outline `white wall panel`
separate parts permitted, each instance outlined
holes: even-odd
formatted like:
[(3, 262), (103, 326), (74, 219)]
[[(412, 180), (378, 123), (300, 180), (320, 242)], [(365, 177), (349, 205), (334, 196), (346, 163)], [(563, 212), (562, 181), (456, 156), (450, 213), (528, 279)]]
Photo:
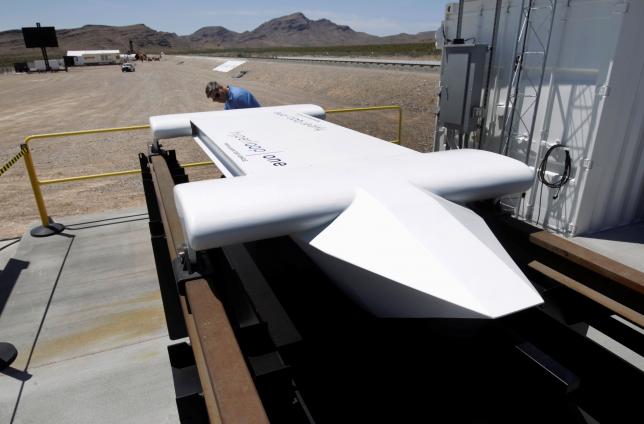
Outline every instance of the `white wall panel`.
[[(512, 205), (520, 218), (569, 235), (586, 234), (630, 223), (644, 219), (644, 80), (644, 24), (644, 2), (611, 0), (558, 0), (552, 30), (552, 34), (532, 141), (518, 135), (509, 145), (509, 155), (521, 160), (528, 158), (529, 166), (538, 166), (548, 146), (559, 141), (570, 149), (573, 165), (572, 173), (573, 181), (562, 190), (558, 199), (553, 199), (554, 190), (543, 186), (537, 180), (524, 198), (504, 199), (504, 203)], [(502, 2), (499, 24), (497, 45), (492, 69), (485, 138), (480, 148), (499, 152), (508, 88), (515, 58), (514, 47), (521, 19), (522, 0), (507, 0)], [(491, 43), (496, 0), (474, 0), (465, 2), (462, 38), (474, 37), (477, 43)], [(447, 7), (444, 25), (447, 38), (455, 38), (458, 2)], [(536, 55), (524, 55), (524, 74), (533, 80), (539, 77), (541, 62)], [(532, 18), (537, 22), (545, 21), (547, 0), (536, 0)], [(562, 172), (565, 155), (557, 152), (550, 157), (548, 171)], [(516, 103), (517, 113), (530, 115), (530, 97), (525, 96)], [(540, 49), (534, 38), (529, 38), (526, 52)], [(523, 94), (530, 94), (529, 89), (522, 87)], [(583, 165), (591, 163), (589, 170)]]

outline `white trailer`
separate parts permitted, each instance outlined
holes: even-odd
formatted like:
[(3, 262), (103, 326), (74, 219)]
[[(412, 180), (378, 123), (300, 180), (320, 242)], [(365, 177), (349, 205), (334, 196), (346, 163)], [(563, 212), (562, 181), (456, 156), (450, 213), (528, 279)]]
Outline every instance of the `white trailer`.
[[(479, 128), (470, 134), (468, 146), (503, 153), (523, 161), (532, 167), (535, 176), (532, 188), (522, 195), (502, 199), (502, 204), (511, 209), (518, 218), (569, 236), (588, 234), (644, 220), (644, 75), (644, 2), (611, 0), (502, 0), (497, 10), (497, 0), (470, 0), (464, 2), (460, 37), (467, 44), (492, 45), (497, 11), (497, 38), (488, 79), (489, 49), (485, 62), (482, 94), (488, 86), (488, 100), (465, 112), (473, 116), (478, 112)], [(441, 48), (457, 38), (458, 2), (447, 6), (442, 28), (437, 33), (438, 44)], [(559, 189), (550, 188), (539, 180), (539, 167), (543, 162), (545, 152), (555, 144), (564, 147), (554, 148), (543, 174), (547, 182), (557, 182), (566, 171), (566, 151), (570, 157), (569, 182)], [(443, 128), (439, 110), (436, 149), (447, 149), (447, 131)], [(453, 76), (442, 75), (442, 94), (448, 91), (444, 84), (453, 83)]]
[(66, 56), (72, 56), (76, 65), (98, 65), (119, 64), (121, 60), (119, 50), (87, 50), (85, 51), (68, 51)]

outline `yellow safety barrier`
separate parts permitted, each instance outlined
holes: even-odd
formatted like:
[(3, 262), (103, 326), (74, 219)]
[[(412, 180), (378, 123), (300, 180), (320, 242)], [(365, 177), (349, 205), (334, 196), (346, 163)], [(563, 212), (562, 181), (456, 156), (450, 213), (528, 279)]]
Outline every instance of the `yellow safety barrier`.
[(0, 176), (7, 172), (20, 158), (24, 156), (26, 149), (21, 148), (20, 152), (13, 157), (1, 167), (0, 168)]
[(26, 137), (21, 147), (24, 152), (25, 163), (30, 181), (33, 190), (41, 221), (43, 227), (49, 227), (50, 221), (40, 187), (42, 185), (66, 182), (117, 175), (126, 175), (136, 173), (132, 171), (123, 171), (115, 173), (109, 173), (86, 176), (63, 178), (42, 181), (38, 179), (29, 147), (29, 143), (34, 140), (86, 135), (116, 132), (130, 131), (150, 128), (149, 125), (140, 125), (136, 126), (122, 127), (89, 130), (53, 133), (33, 135)]
[(198, 162), (185, 164), (181, 165), (183, 168), (187, 168), (203, 166), (211, 165), (214, 163), (211, 161), (207, 161), (203, 162)]
[(396, 144), (401, 144), (402, 128), (402, 110), (401, 106), (395, 105), (389, 105), (387, 106), (361, 107), (357, 108), (335, 109), (326, 110), (327, 114), (343, 113), (358, 112), (370, 111), (383, 110), (398, 110), (399, 119), (398, 126), (398, 136), (397, 140), (391, 141)]
[[(42, 180), (38, 179), (29, 146), (30, 142), (34, 140), (57, 138), (107, 133), (131, 131), (146, 129), (151, 128), (147, 124), (133, 126), (110, 128), (54, 133), (32, 135), (25, 138), (24, 142), (21, 146), (21, 152), (9, 161), (13, 165), (20, 157), (24, 157), (25, 163), (43, 227), (48, 227), (51, 223), (40, 187), (46, 185), (102, 178), (137, 174), (141, 172), (140, 170), (128, 170), (88, 175)], [(391, 105), (393, 106), (382, 106), (326, 110), (327, 114), (383, 110), (399, 110), (398, 139), (392, 142), (400, 144), (402, 127), (402, 110), (400, 106)], [(185, 168), (212, 165), (212, 161), (191, 163), (181, 165)], [(3, 166), (1, 174), (6, 171)]]

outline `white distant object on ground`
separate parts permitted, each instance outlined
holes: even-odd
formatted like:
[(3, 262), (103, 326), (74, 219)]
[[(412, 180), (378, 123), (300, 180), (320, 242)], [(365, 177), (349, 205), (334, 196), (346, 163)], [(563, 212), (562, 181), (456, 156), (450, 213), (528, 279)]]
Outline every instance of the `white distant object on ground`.
[[(43, 60), (37, 60), (28, 63), (29, 71), (46, 71), (46, 62)], [(65, 68), (65, 64), (63, 59), (49, 59), (49, 65), (51, 70), (59, 70)]]
[[(309, 105), (200, 113), (189, 118), (194, 139), (228, 178), (182, 184), (175, 186), (175, 200), (190, 252), (289, 234), (344, 292), (379, 317), (497, 318), (542, 303), (542, 299), (497, 240), (481, 218), (456, 202), (466, 202), (524, 190), (533, 181), (530, 169), (519, 161), (484, 151), (464, 150), (422, 154), (302, 113), (298, 108), (319, 114), (321, 108)], [(185, 115), (151, 117), (154, 140), (185, 134)], [(178, 129), (173, 133), (170, 128), (174, 122)]]
[(114, 64), (118, 64), (121, 59), (119, 50), (82, 50), (80, 51), (67, 51), (67, 56), (74, 57), (74, 65), (93, 65)]
[(229, 60), (214, 68), (213, 67), (213, 71), (224, 72), (228, 72), (245, 63), (247, 62), (244, 60)]
[(122, 66), (122, 72), (135, 72), (135, 65), (131, 63), (124, 63)]

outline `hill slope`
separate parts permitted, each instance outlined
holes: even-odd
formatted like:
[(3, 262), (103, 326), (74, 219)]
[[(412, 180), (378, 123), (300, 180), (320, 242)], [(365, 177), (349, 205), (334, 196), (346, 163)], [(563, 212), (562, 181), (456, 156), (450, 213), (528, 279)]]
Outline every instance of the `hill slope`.
[[(148, 52), (167, 51), (186, 49), (205, 49), (247, 47), (278, 47), (385, 44), (428, 42), (433, 40), (433, 31), (422, 32), (416, 35), (404, 34), (382, 37), (355, 31), (348, 26), (336, 24), (327, 19), (311, 20), (301, 13), (293, 14), (269, 20), (253, 30), (239, 33), (220, 26), (212, 26), (204, 27), (189, 35), (181, 36), (174, 33), (157, 31), (142, 24), (124, 26), (86, 25), (80, 28), (57, 30), (59, 49), (53, 49), (52, 53), (59, 54), (67, 50), (100, 49), (118, 49), (125, 53), (129, 48), (129, 40), (133, 41), (135, 50), (142, 50)], [(11, 55), (38, 54), (37, 49), (25, 49), (21, 30), (0, 31), (0, 54)]]

